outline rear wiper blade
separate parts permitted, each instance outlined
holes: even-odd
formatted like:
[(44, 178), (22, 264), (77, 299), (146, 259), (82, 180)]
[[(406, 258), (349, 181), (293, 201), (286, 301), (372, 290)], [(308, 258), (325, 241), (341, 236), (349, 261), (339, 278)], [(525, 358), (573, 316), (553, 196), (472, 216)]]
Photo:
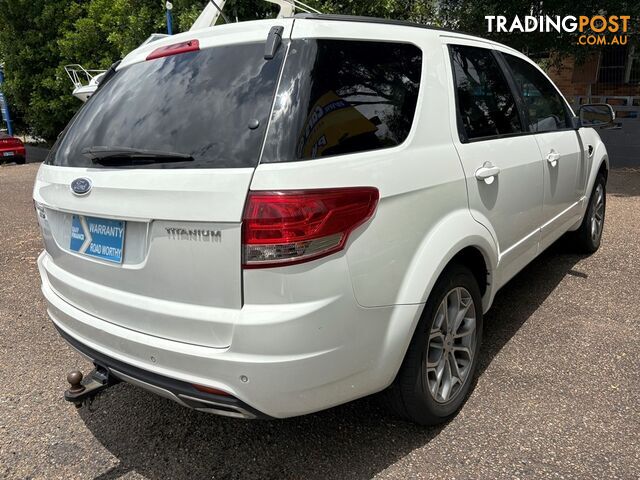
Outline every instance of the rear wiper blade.
[(194, 159), (191, 155), (173, 152), (123, 147), (95, 146), (83, 149), (81, 153), (86, 156), (90, 157), (93, 163), (104, 165), (141, 165), (159, 163), (167, 163), (193, 161)]

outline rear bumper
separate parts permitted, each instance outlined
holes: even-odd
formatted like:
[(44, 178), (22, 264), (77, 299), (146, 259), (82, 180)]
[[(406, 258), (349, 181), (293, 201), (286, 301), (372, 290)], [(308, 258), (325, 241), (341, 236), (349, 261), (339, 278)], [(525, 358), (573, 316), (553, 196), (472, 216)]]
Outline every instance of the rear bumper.
[(154, 373), (150, 371), (138, 368), (115, 359), (88, 347), (70, 335), (59, 326), (55, 324), (57, 330), (64, 340), (80, 353), (91, 360), (95, 364), (105, 368), (118, 379), (142, 388), (174, 401), (186, 407), (205, 412), (231, 417), (253, 419), (270, 417), (256, 410), (233, 397), (204, 393), (198, 390), (191, 384)]
[[(75, 348), (101, 365), (111, 369), (117, 377), (151, 390), (187, 406), (221, 414), (225, 413), (185, 401), (184, 396), (193, 393), (192, 383), (229, 392), (238, 402), (228, 408), (244, 417), (268, 417), (283, 418), (315, 412), (382, 390), (391, 383), (400, 364), (421, 310), (422, 305), (404, 305), (376, 308), (362, 308), (351, 298), (324, 311), (325, 318), (310, 317), (306, 309), (297, 316), (290, 310), (285, 320), (277, 314), (266, 319), (264, 311), (245, 308), (243, 322), (235, 327), (233, 344), (227, 348), (216, 348), (184, 343), (148, 335), (105, 321), (75, 307), (59, 296), (48, 282), (46, 272), (41, 272), (43, 280), (42, 290), (48, 304), (48, 314), (64, 338)], [(43, 253), (37, 262), (43, 269)]]
[[(23, 147), (14, 147), (8, 148), (0, 149), (0, 162), (9, 161), (7, 162), (17, 161), (21, 161), (26, 159), (26, 149)], [(11, 153), (11, 155), (5, 156), (5, 153)]]

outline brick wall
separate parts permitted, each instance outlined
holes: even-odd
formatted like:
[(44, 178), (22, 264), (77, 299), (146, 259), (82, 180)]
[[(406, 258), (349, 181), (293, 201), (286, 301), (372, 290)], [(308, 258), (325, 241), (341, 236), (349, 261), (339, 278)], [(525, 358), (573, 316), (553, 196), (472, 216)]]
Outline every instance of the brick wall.
[[(589, 84), (585, 82), (575, 82), (574, 77), (575, 59), (571, 57), (567, 57), (562, 62), (560, 67), (553, 67), (547, 72), (550, 77), (567, 98), (571, 100), (571, 97), (588, 95), (589, 91)], [(591, 88), (591, 95), (604, 96), (602, 95), (621, 96), (640, 96), (640, 85), (620, 84), (619, 85), (595, 83)]]

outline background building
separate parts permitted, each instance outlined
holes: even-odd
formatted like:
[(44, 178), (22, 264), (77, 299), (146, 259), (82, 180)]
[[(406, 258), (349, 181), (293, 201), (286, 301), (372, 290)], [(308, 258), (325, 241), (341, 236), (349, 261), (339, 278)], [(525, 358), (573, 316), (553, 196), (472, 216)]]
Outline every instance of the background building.
[(607, 103), (613, 106), (616, 113), (618, 128), (600, 131), (601, 135), (607, 146), (612, 164), (616, 166), (637, 166), (640, 149), (640, 48), (630, 45), (622, 46), (607, 46), (591, 54), (582, 62), (571, 56), (563, 57), (559, 67), (552, 67), (547, 71), (552, 79), (571, 103), (574, 108), (585, 103)]

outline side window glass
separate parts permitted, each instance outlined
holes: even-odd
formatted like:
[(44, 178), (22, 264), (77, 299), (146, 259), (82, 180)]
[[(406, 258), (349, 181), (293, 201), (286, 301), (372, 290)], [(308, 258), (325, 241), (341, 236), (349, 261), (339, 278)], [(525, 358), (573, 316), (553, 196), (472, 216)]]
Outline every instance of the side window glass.
[(522, 128), (516, 103), (508, 84), (497, 61), (490, 50), (481, 48), (458, 45), (451, 45), (450, 50), (457, 96), (458, 109), (467, 138), (471, 139), (511, 134), (521, 132)]
[(262, 159), (263, 163), (307, 160), (393, 147), (403, 143), (408, 136), (414, 120), (422, 71), (422, 51), (415, 45), (402, 43), (328, 39), (298, 39), (292, 41), (283, 72)]
[(503, 54), (513, 73), (514, 78), (526, 106), (529, 127), (532, 132), (545, 132), (568, 128), (567, 114), (564, 101), (549, 80), (533, 64), (511, 55)]

